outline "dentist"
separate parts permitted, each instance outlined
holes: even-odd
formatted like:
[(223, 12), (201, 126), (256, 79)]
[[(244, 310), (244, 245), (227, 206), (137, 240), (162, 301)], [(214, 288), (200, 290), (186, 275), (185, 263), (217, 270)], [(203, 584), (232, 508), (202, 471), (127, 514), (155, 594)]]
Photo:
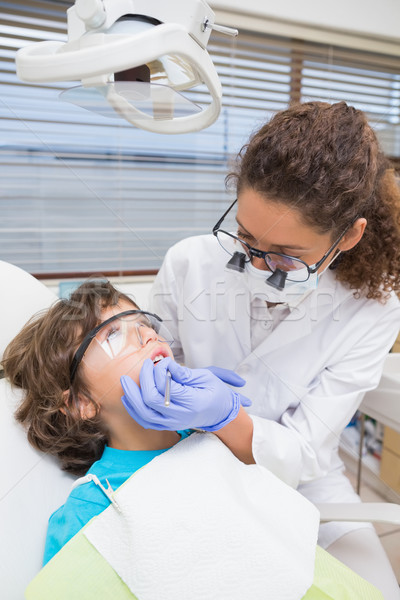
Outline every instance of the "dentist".
[[(396, 294), (400, 289), (400, 195), (395, 178), (364, 114), (343, 102), (332, 104), (312, 102), (292, 107), (276, 115), (256, 132), (239, 154), (235, 170), (226, 178), (234, 187), (237, 197), (209, 234), (183, 240), (169, 250), (153, 287), (151, 309), (163, 318), (176, 341), (175, 358), (194, 370), (180, 368), (172, 372), (171, 403), (180, 406), (178, 384), (192, 385), (198, 397), (200, 392), (193, 378), (197, 367), (210, 365), (233, 370), (247, 381), (241, 391), (253, 402), (246, 412), (242, 406), (219, 428), (211, 408), (209, 420), (203, 405), (198, 419), (198, 400), (186, 401), (178, 417), (171, 420), (170, 428), (202, 427), (215, 432), (241, 460), (265, 466), (313, 502), (360, 502), (345, 474), (343, 464), (338, 455), (339, 437), (359, 406), (365, 392), (378, 386), (385, 357), (394, 343), (400, 327), (400, 305)], [(369, 524), (329, 523), (320, 526), (319, 544), (378, 587), (387, 599), (399, 599), (398, 585), (376, 533)], [(169, 428), (167, 407), (163, 406), (160, 381), (167, 366), (148, 367), (140, 392), (125, 385), (125, 405), (149, 427)], [(236, 215), (235, 231), (224, 225), (232, 213)]]

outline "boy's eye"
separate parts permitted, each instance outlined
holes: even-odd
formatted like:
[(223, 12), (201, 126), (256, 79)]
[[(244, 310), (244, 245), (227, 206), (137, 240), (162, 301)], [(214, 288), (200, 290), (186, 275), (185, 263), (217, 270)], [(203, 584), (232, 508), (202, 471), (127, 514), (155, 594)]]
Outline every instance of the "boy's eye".
[(144, 315), (141, 315), (138, 320), (139, 325), (142, 326), (149, 328), (157, 332), (156, 326)]
[(100, 334), (100, 340), (102, 343), (112, 341), (119, 333), (119, 328), (114, 325), (115, 324), (110, 324), (109, 326), (99, 332)]
[(149, 327), (151, 328), (152, 326), (148, 318), (144, 315), (140, 315), (138, 319), (137, 320), (138, 323), (143, 326)]
[(115, 328), (113, 328), (107, 332), (107, 341), (111, 341), (113, 339), (117, 336), (119, 332), (120, 331)]

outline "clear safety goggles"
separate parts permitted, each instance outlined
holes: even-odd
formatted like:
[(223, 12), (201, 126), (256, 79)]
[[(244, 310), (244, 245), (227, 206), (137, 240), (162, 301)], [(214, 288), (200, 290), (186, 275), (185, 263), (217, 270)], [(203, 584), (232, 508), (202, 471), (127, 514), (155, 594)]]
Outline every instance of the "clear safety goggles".
[(70, 382), (72, 383), (81, 362), (94, 369), (101, 370), (112, 360), (133, 354), (139, 351), (150, 341), (157, 341), (171, 345), (174, 340), (161, 318), (155, 314), (133, 309), (116, 314), (98, 325), (87, 334), (73, 357), (70, 369)]

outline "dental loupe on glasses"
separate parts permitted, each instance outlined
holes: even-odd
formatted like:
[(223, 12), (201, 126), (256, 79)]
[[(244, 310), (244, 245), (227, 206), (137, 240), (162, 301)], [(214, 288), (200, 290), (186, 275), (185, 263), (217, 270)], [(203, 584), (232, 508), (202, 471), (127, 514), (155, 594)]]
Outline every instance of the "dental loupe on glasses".
[[(220, 112), (222, 92), (217, 72), (206, 48), (212, 29), (231, 35), (237, 35), (237, 30), (213, 24), (215, 15), (204, 0), (78, 0), (67, 10), (68, 24), (68, 39), (66, 43), (52, 41), (38, 42), (18, 50), (16, 57), (17, 74), (20, 79), (28, 82), (81, 81), (81, 86), (70, 88), (61, 94), (61, 99), (109, 117), (121, 117), (137, 127), (150, 131), (167, 134), (181, 134), (206, 128), (216, 120)], [(203, 109), (181, 93), (205, 83), (212, 101)]]

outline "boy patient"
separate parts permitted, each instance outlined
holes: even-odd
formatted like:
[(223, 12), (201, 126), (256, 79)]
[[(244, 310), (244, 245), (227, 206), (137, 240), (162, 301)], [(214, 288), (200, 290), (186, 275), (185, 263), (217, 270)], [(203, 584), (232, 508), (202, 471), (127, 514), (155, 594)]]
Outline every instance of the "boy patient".
[(17, 420), (26, 427), (29, 441), (37, 449), (57, 456), (63, 469), (76, 475), (88, 474), (95, 477), (73, 489), (65, 504), (53, 513), (49, 521), (43, 563), (47, 563), (88, 521), (109, 506), (110, 500), (104, 489), (115, 490), (137, 470), (190, 434), (190, 431), (147, 430), (129, 416), (121, 399), (123, 391), (120, 381), (121, 376), (127, 375), (138, 384), (141, 367), (146, 359), (151, 359), (155, 364), (164, 358), (173, 358), (168, 331), (163, 336), (163, 325), (157, 316), (141, 311), (130, 298), (105, 281), (90, 281), (81, 285), (68, 300), (59, 300), (48, 310), (31, 319), (6, 349), (3, 359), (5, 374), (12, 384), (24, 390), (24, 397), (15, 415)]

